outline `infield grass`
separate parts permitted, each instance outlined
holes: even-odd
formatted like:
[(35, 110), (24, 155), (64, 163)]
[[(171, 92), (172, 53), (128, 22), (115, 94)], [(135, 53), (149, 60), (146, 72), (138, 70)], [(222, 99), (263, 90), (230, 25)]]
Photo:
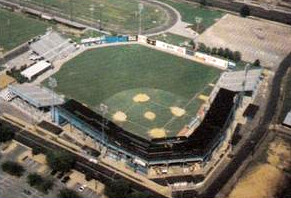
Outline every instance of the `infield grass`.
[[(202, 102), (197, 97), (200, 92), (209, 89), (208, 84), (217, 78), (220, 74), (220, 70), (197, 63), (159, 51), (154, 50), (140, 45), (128, 45), (122, 46), (99, 48), (84, 52), (83, 54), (67, 62), (55, 76), (58, 82), (57, 92), (58, 92), (88, 105), (95, 110), (99, 107), (100, 103), (104, 103), (109, 106), (109, 114), (106, 116), (111, 119), (112, 115), (118, 111), (124, 112), (127, 116), (128, 122), (123, 123), (119, 123), (122, 127), (136, 134), (144, 137), (148, 137), (148, 131), (153, 128), (165, 128), (167, 131), (167, 136), (174, 136), (195, 115)], [(173, 115), (169, 109), (174, 106), (182, 108), (186, 111), (185, 115), (172, 119)], [(146, 94), (150, 97), (149, 101), (142, 103), (137, 103), (133, 101), (133, 97), (139, 93)], [(153, 120), (149, 120), (143, 117), (146, 111), (152, 111), (157, 117)]]
[(48, 27), (48, 23), (42, 22), (36, 19), (31, 18), (21, 14), (12, 12), (2, 9), (0, 9), (0, 47), (4, 48), (4, 51), (8, 51), (21, 44), (38, 35), (45, 33), (46, 29)]

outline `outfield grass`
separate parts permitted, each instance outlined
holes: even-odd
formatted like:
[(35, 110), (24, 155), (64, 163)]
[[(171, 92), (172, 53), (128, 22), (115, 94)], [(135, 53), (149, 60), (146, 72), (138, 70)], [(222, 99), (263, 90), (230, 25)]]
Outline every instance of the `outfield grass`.
[[(162, 52), (138, 45), (123, 46), (100, 48), (88, 51), (66, 63), (55, 76), (58, 82), (57, 92), (82, 102), (92, 107), (99, 107), (100, 102), (109, 105), (109, 117), (117, 111), (127, 112), (128, 118), (131, 122), (123, 123), (123, 127), (139, 135), (147, 136), (147, 130), (154, 127), (158, 128), (163, 127), (173, 116), (170, 111), (169, 107), (176, 106), (186, 109), (186, 114), (178, 119), (175, 119), (169, 124), (165, 128), (170, 131), (169, 136), (175, 135), (196, 113), (202, 101), (197, 98), (189, 102), (197, 93), (202, 92), (208, 87), (208, 83), (217, 78), (220, 72), (219, 70), (209, 67)], [(150, 96), (150, 100), (146, 103), (140, 104), (133, 102), (132, 98), (139, 93), (144, 93)], [(158, 117), (153, 121), (144, 119), (143, 114), (147, 111), (153, 111)]]
[[(139, 24), (139, 18), (137, 13), (139, 1), (137, 0), (70, 0), (32, 0), (22, 3), (31, 3), (38, 6), (43, 7), (48, 10), (54, 10), (65, 15), (70, 16), (72, 12), (73, 19), (79, 19), (94, 23), (96, 25), (101, 17), (102, 19), (103, 28), (108, 29), (112, 29), (117, 32), (122, 32), (126, 31), (137, 32)], [(160, 26), (160, 25), (165, 23), (166, 19), (167, 19), (166, 14), (163, 10), (158, 7), (148, 4), (144, 4), (143, 14), (142, 21), (142, 28), (145, 30)], [(102, 3), (103, 7), (99, 7)], [(94, 7), (94, 11), (92, 11), (92, 7)]]
[(225, 14), (221, 11), (215, 10), (211, 10), (207, 8), (204, 8), (198, 5), (196, 5), (182, 1), (170, 0), (158, 0), (165, 3), (166, 3), (179, 11), (182, 17), (182, 20), (189, 23), (194, 24), (195, 24), (195, 17), (200, 17), (203, 19), (202, 24), (205, 28), (209, 27), (215, 23), (217, 18), (218, 19), (220, 18)]
[(45, 33), (46, 29), (48, 26), (48, 24), (26, 16), (21, 14), (15, 13), (2, 9), (0, 9), (0, 47), (4, 48), (4, 52), (10, 50), (19, 45), (27, 41), (37, 35)]
[(167, 33), (163, 33), (165, 34), (155, 35), (157, 36), (152, 36), (151, 38), (169, 43), (174, 45), (181, 46), (185, 44), (185, 42), (188, 43), (192, 40), (191, 39), (181, 36), (175, 34)]

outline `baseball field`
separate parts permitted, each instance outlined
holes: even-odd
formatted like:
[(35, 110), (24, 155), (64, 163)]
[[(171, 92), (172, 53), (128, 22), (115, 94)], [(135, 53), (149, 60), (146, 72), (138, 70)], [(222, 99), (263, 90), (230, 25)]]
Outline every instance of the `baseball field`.
[(215, 81), (220, 74), (220, 70), (209, 67), (162, 52), (158, 51), (139, 45), (128, 45), (122, 46), (99, 48), (89, 51), (87, 51), (63, 65), (60, 71), (54, 76), (58, 82), (57, 92), (86, 104), (97, 112), (101, 103), (108, 105), (108, 110), (107, 117), (125, 129), (140, 136), (147, 138), (158, 138), (175, 136), (196, 114), (203, 101), (198, 98), (200, 93), (204, 93), (210, 88), (209, 83)]
[[(139, 0), (133, 0), (130, 1), (126, 0), (80, 0), (51, 0), (47, 1), (41, 0), (29, 0), (22, 3), (38, 6), (47, 11), (54, 11), (57, 13), (72, 17), (75, 20), (80, 20), (95, 24), (95, 25), (99, 24), (100, 19), (102, 22), (103, 28), (113, 30), (117, 32), (137, 32), (139, 25), (139, 17), (138, 13), (139, 7)], [(158, 6), (145, 2), (144, 3), (142, 14), (142, 29), (145, 30), (160, 26), (166, 22), (167, 16), (165, 10)]]
[(4, 9), (0, 9), (0, 48), (4, 48), (4, 52), (14, 48), (15, 47), (27, 41), (37, 35), (45, 33), (46, 29), (48, 26), (48, 24), (32, 18), (27, 17), (23, 15), (5, 10)]

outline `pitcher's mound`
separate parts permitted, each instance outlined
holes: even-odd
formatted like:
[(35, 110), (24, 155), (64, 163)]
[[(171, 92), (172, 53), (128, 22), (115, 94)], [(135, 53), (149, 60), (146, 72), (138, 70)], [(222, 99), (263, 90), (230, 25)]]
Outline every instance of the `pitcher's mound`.
[(114, 121), (121, 122), (125, 122), (127, 120), (127, 116), (124, 112), (118, 111), (112, 116), (112, 117)]
[(186, 112), (184, 109), (177, 107), (171, 107), (170, 106), (171, 112), (174, 116), (179, 117), (183, 116)]
[(146, 102), (151, 98), (146, 94), (140, 94), (142, 93), (138, 94), (137, 95), (133, 97), (133, 101), (139, 103)]
[(155, 128), (149, 131), (149, 135), (153, 138), (162, 138), (166, 136), (166, 132), (164, 128)]
[(144, 115), (145, 118), (149, 120), (154, 120), (156, 118), (156, 114), (150, 111), (147, 111)]

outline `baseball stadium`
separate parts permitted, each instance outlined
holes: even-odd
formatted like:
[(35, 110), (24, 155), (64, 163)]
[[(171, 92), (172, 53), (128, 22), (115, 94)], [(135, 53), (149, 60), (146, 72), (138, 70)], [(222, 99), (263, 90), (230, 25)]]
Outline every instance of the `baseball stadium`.
[(221, 89), (210, 97), (209, 96), (222, 70), (179, 57), (138, 44), (131, 44), (127, 45), (113, 46), (91, 49), (65, 63), (53, 77), (58, 81), (57, 93), (66, 97), (68, 101), (57, 108), (56, 119), (59, 124), (69, 122), (89, 135), (105, 144), (110, 148), (132, 156), (137, 156), (150, 164), (160, 163), (165, 160), (178, 160), (183, 159), (187, 161), (203, 160), (220, 141), (223, 136), (223, 132), (232, 109), (236, 92)]

